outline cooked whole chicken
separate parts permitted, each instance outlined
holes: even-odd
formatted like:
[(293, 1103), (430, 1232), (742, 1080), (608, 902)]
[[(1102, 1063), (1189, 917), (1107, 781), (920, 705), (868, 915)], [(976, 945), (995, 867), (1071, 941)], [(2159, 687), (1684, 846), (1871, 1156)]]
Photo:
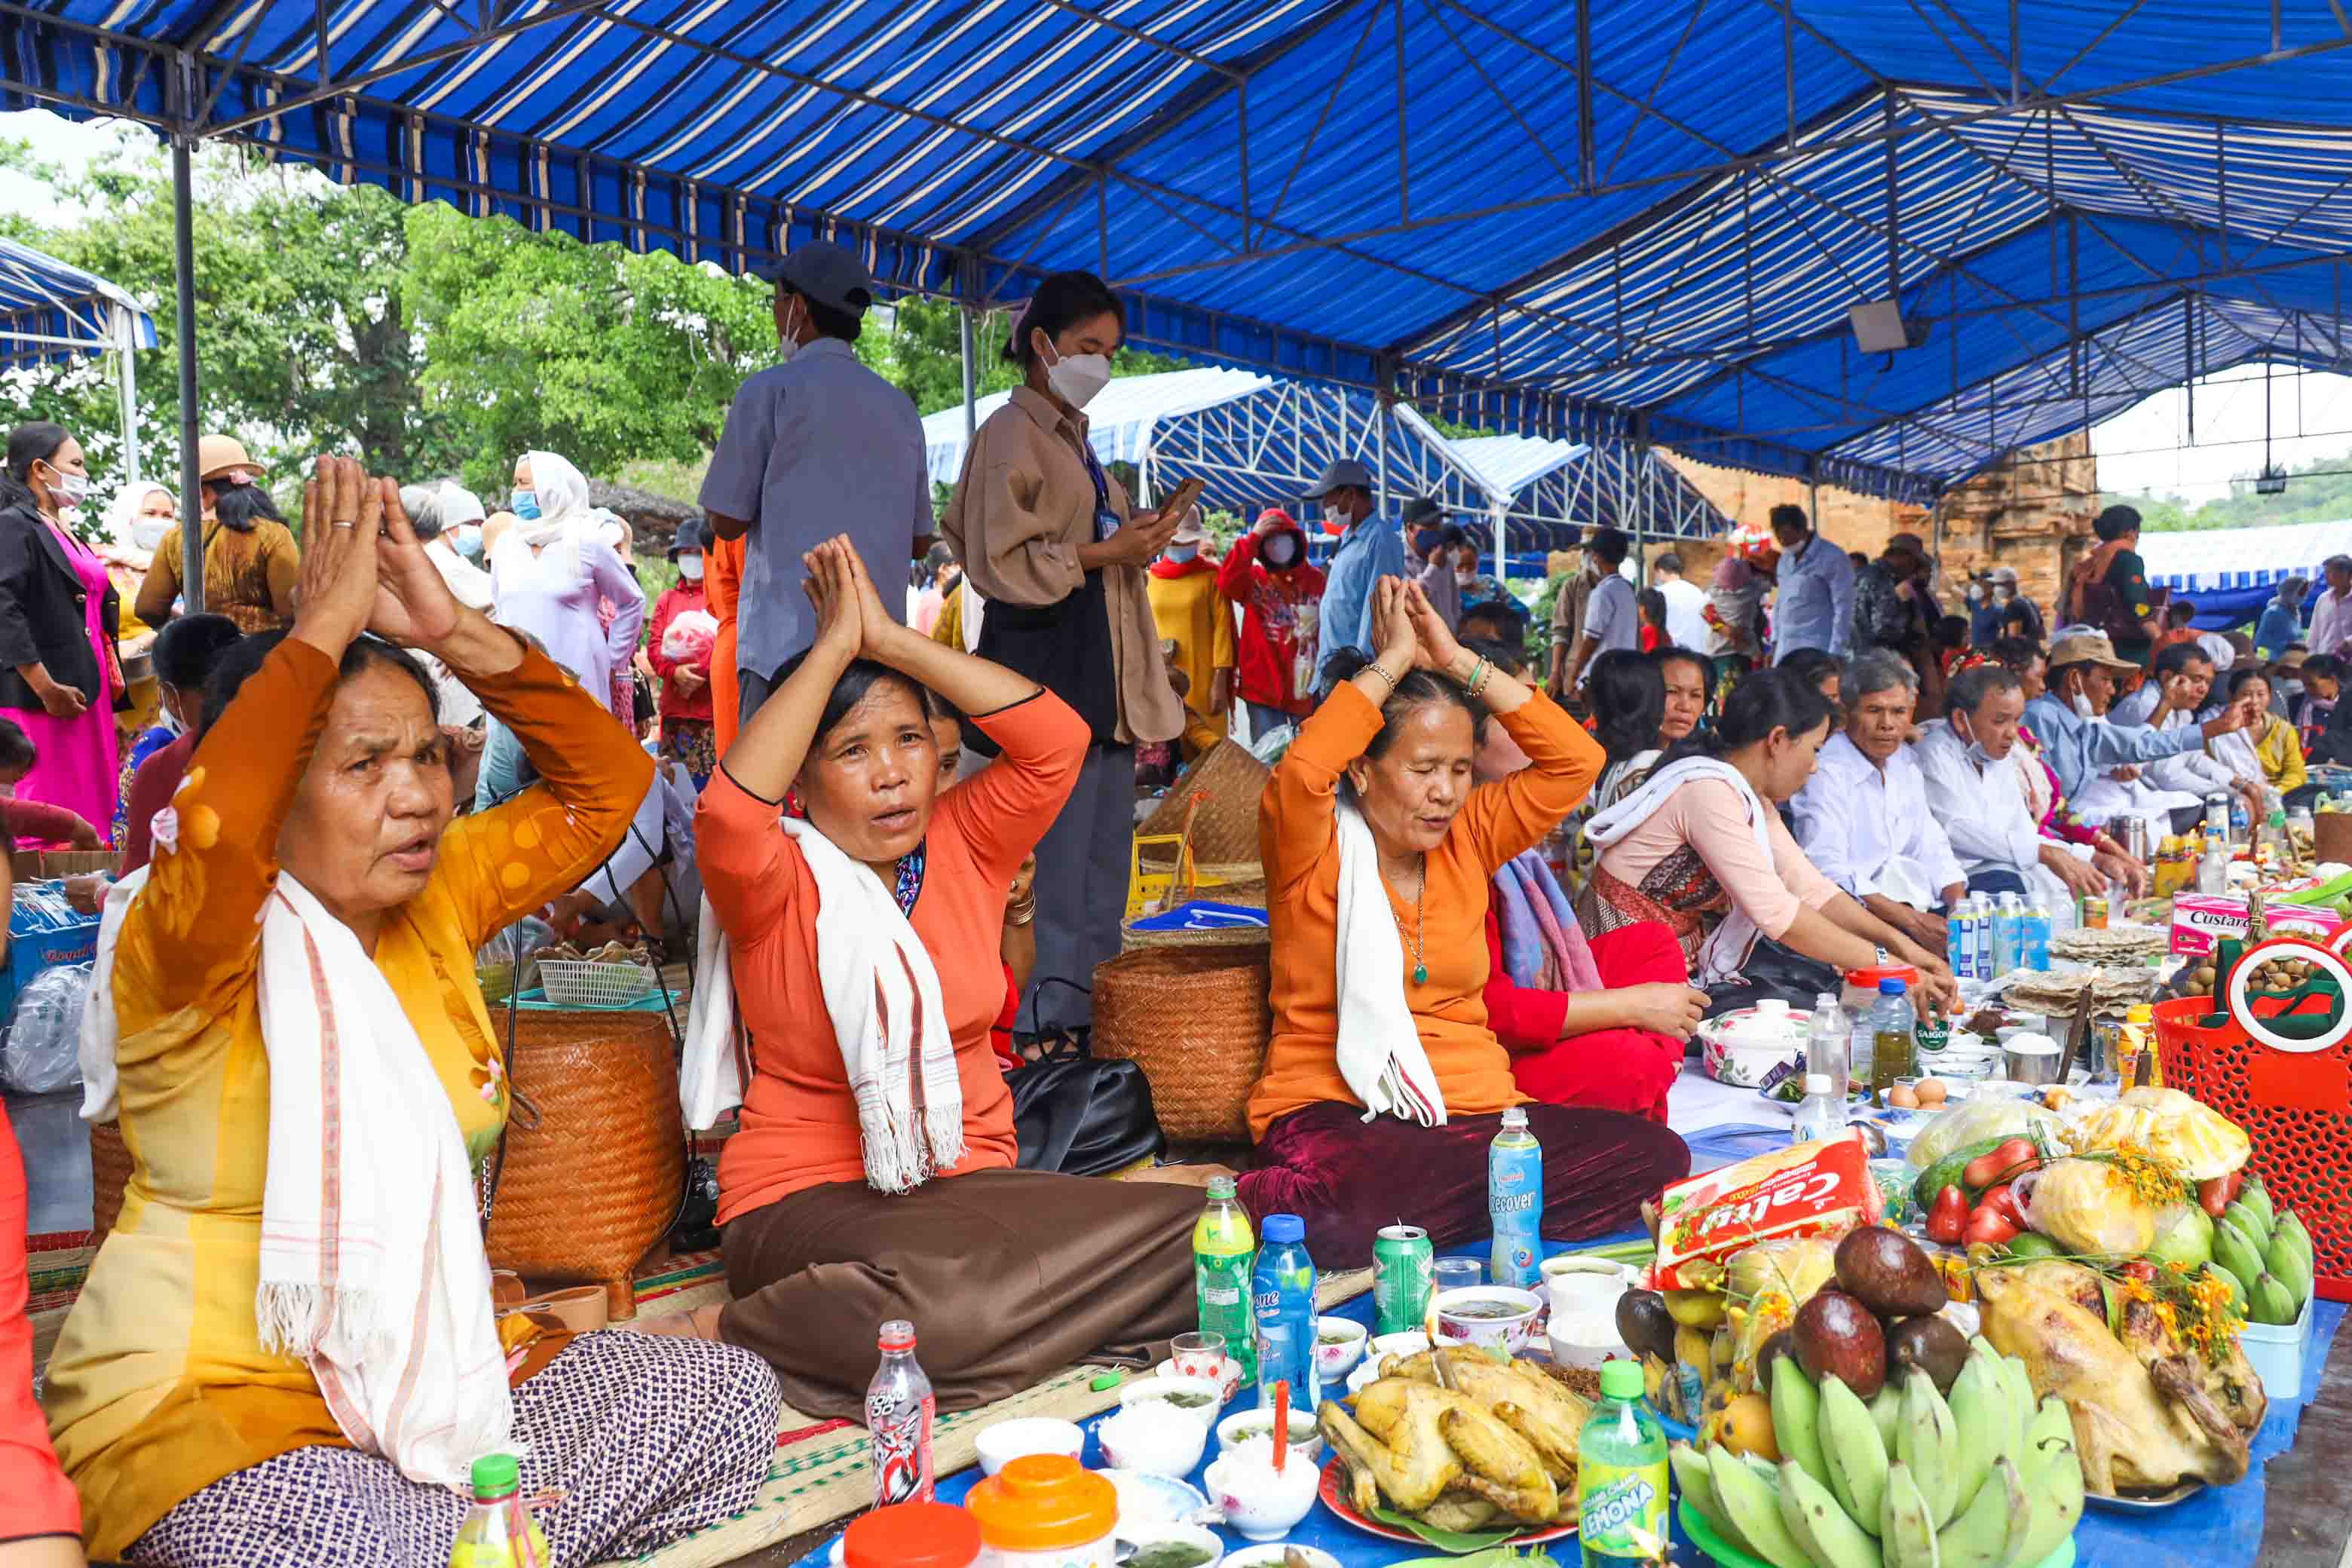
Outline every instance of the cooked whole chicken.
[(2172, 1349), (2147, 1302), (2127, 1304), (2122, 1339), (2109, 1331), (2104, 1312), (2087, 1310), (2083, 1297), (2097, 1300), (2098, 1279), (2074, 1265), (2048, 1263), (2021, 1268), (1989, 1268), (1975, 1272), (1983, 1334), (1997, 1349), (2024, 1360), (2037, 1394), (2057, 1394), (2069, 1406), (2088, 1490), (2105, 1496), (2164, 1493), (2190, 1479), (2232, 1484), (2249, 1471), (2251, 1435), (2265, 1407), (2258, 1379), (2235, 1346), (2220, 1368)]
[(1390, 1360), (1385, 1375), (1354, 1396), (1352, 1415), (1343, 1404), (1326, 1401), (1318, 1410), (1318, 1425), (1348, 1471), (1352, 1501), (1365, 1512), (1381, 1504), (1444, 1529), (1474, 1530), (1506, 1521), (1527, 1523), (1555, 1523), (1574, 1510), (1576, 1440), (1589, 1408), (1575, 1394), (1536, 1369), (1501, 1363), (1475, 1353), (1439, 1352)]

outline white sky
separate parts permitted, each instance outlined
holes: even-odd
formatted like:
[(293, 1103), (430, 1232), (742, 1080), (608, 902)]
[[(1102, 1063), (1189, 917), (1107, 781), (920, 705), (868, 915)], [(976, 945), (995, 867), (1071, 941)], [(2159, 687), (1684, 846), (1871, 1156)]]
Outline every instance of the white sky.
[[(2257, 471), (2264, 460), (2263, 368), (2251, 364), (2199, 384), (2194, 397), (2194, 445), (2189, 445), (2189, 396), (2183, 389), (2168, 390), (2093, 428), (2103, 490), (2116, 493), (2179, 495), (2194, 504), (2226, 495), (2231, 478)], [(2299, 373), (2282, 366), (2273, 375), (2270, 390), (2270, 458), (2284, 468), (2352, 450), (2352, 378), (2319, 373)], [(81, 167), (129, 137), (153, 146), (152, 133), (126, 122), (78, 123), (40, 110), (0, 114), (0, 139), (28, 141), (39, 159), (72, 167)], [(70, 217), (47, 188), (12, 171), (0, 170), (0, 211), (19, 212), (50, 224)]]

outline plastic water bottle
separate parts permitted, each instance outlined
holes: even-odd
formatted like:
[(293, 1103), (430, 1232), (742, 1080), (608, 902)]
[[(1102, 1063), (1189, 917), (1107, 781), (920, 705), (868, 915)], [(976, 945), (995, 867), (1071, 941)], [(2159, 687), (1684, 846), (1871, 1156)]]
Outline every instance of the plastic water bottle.
[(1972, 951), (1971, 966), (1975, 978), (1988, 982), (1995, 976), (1992, 960), (1992, 904), (1984, 895), (1973, 896), (1975, 909), (1971, 927)]
[(455, 1542), (448, 1568), (553, 1568), (556, 1560), (549, 1539), (519, 1497), (519, 1466), (513, 1455), (494, 1452), (475, 1460), (471, 1468), (473, 1503)]
[(2251, 844), (2250, 830), (2251, 824), (2248, 809), (2243, 797), (2233, 793), (2231, 797), (2229, 822), (2231, 842), (2237, 846), (2247, 846)]
[(1970, 978), (1969, 966), (1969, 939), (1968, 924), (1969, 900), (1964, 897), (1952, 910), (1947, 919), (1947, 961), (1955, 980)]
[(1829, 1080), (1838, 1110), (1838, 1123), (1843, 1126), (1845, 1093), (1850, 1081), (1851, 1026), (1840, 1009), (1835, 994), (1823, 993), (1817, 995), (1806, 1042), (1805, 1058), (1807, 1075), (1819, 1073)]
[(1251, 1297), (1255, 1239), (1247, 1215), (1236, 1200), (1236, 1184), (1231, 1177), (1216, 1177), (1208, 1184), (1206, 1206), (1193, 1231), (1199, 1330), (1223, 1335), (1228, 1352), (1241, 1363), (1244, 1382), (1255, 1379), (1256, 1360)]
[(1635, 1361), (1621, 1359), (1604, 1363), (1601, 1370), (1601, 1399), (1581, 1431), (1578, 1447), (1578, 1506), (1582, 1568), (1622, 1568), (1629, 1563), (1660, 1561), (1669, 1532), (1668, 1445), (1662, 1427), (1644, 1405), (1643, 1367)]
[(1808, 1070), (1803, 1079), (1804, 1098), (1795, 1112), (1791, 1133), (1792, 1145), (1829, 1140), (1844, 1129), (1843, 1095), (1832, 1095), (1831, 1079), (1825, 1074)]
[(877, 1345), (883, 1358), (866, 1393), (866, 1412), (871, 1444), (871, 1461), (877, 1506), (934, 1501), (933, 1434), (936, 1411), (933, 1386), (915, 1358), (916, 1334), (910, 1321), (894, 1319), (882, 1324)]
[(1274, 1384), (1288, 1382), (1293, 1410), (1315, 1411), (1320, 1404), (1319, 1379), (1315, 1368), (1317, 1272), (1304, 1242), (1305, 1227), (1300, 1215), (1274, 1213), (1265, 1217), (1263, 1237), (1252, 1275), (1252, 1306), (1255, 1322), (1260, 1408), (1272, 1408)]
[(1515, 1106), (1503, 1111), (1501, 1128), (1489, 1148), (1489, 1210), (1493, 1231), (1490, 1279), (1494, 1284), (1533, 1289), (1539, 1279), (1542, 1251), (1540, 1234), (1544, 1178), (1541, 1146), (1529, 1131), (1525, 1109)]
[(2018, 894), (2003, 891), (1991, 915), (1993, 973), (1996, 977), (2021, 967), (2024, 916)]
[(2023, 966), (2045, 972), (2051, 967), (2050, 947), (2053, 931), (2053, 917), (2047, 905), (2038, 898), (2024, 910), (2021, 948)]

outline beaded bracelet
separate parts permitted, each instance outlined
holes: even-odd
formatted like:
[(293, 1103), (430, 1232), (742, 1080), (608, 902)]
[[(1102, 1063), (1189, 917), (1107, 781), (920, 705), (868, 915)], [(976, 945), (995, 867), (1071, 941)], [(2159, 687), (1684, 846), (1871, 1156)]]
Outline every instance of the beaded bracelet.
[(1465, 695), (1475, 698), (1478, 695), (1494, 668), (1489, 660), (1481, 655), (1477, 659), (1465, 686)]
[(1392, 678), (1375, 661), (1363, 667), (1369, 671), (1380, 677), (1387, 685), (1391, 695), (1397, 693), (1398, 682)]

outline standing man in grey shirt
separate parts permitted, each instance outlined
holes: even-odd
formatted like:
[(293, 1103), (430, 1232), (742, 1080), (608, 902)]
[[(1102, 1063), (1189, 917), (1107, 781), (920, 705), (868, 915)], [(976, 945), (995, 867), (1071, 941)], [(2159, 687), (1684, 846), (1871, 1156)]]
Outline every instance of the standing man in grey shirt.
[[(821, 540), (846, 531), (877, 584), (901, 584), (909, 560), (923, 558), (932, 541), (933, 519), (920, 419), (909, 397), (858, 361), (853, 346), (874, 295), (871, 275), (854, 253), (830, 241), (806, 243), (758, 275), (776, 284), (774, 309), (783, 363), (751, 376), (737, 393), (698, 499), (713, 532), (726, 541), (748, 537), (737, 618), (740, 717), (746, 723), (780, 682), (782, 668), (814, 641), (814, 615), (802, 590), (802, 555)], [(896, 610), (900, 596), (885, 587), (883, 602)]]

